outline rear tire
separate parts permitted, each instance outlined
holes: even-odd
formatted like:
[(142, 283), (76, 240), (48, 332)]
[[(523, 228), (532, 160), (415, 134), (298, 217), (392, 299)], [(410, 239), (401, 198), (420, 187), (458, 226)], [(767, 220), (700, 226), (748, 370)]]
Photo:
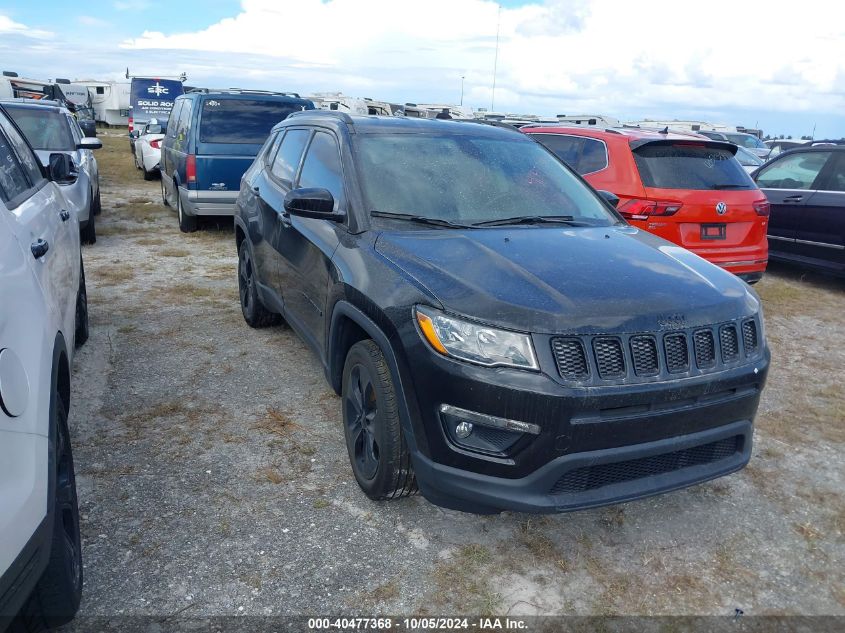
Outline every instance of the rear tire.
[(239, 246), (238, 280), (240, 301), (242, 312), (244, 319), (249, 326), (255, 328), (262, 328), (281, 323), (281, 315), (269, 311), (262, 302), (257, 292), (257, 276), (249, 247), (245, 238)]
[(93, 215), (98, 216), (100, 215), (102, 210), (101, 201), (101, 196), (99, 186), (96, 195), (93, 197), (92, 210)]
[(80, 259), (80, 278), (77, 296), (76, 305), (75, 334), (75, 347), (80, 347), (89, 339), (89, 320), (87, 298), (87, 293), (84, 269), (82, 259)]
[(80, 230), (80, 237), (82, 242), (88, 244), (92, 244), (96, 243), (95, 215), (93, 212), (93, 203), (92, 208), (89, 212), (89, 219), (87, 224), (84, 228)]
[(143, 171), (143, 177), (145, 181), (152, 181), (154, 178), (154, 173), (155, 172), (146, 170), (146, 168), (142, 167)]
[(57, 392), (54, 396), (56, 403), (53, 423), (56, 427), (55, 458), (54, 462), (56, 483), (55, 487), (54, 518), (50, 557), (48, 565), (28, 600), (11, 625), (9, 633), (33, 633), (60, 626), (71, 621), (77, 613), (81, 600), (83, 573), (79, 524), (79, 514), (72, 451), (67, 423), (67, 412), (60, 396)]
[(169, 207), (171, 206), (168, 200), (166, 195), (166, 191), (164, 183), (163, 178), (161, 178), (160, 187), (161, 187), (162, 203), (165, 207)]
[(183, 206), (180, 193), (177, 184), (176, 186), (176, 200), (177, 212), (180, 230), (184, 233), (193, 232), (197, 230), (197, 220), (196, 216), (191, 216), (184, 213)]
[(347, 355), (342, 377), (342, 400), (345, 437), (352, 470), (359, 485), (368, 497), (374, 500), (394, 499), (408, 496), (417, 492), (417, 485), (408, 449), (401, 426), (398, 408), (398, 400), (389, 368), (382, 352), (373, 340), (363, 340), (353, 345)]

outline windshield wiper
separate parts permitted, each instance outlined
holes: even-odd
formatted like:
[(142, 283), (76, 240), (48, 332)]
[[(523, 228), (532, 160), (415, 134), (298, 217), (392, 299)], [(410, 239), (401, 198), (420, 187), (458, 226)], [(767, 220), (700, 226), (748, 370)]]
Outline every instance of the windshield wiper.
[(749, 185), (729, 183), (725, 183), (723, 184), (717, 184), (713, 185), (713, 190), (736, 189), (747, 189)]
[(495, 226), (525, 224), (541, 224), (545, 223), (556, 224), (563, 224), (571, 226), (589, 226), (589, 224), (575, 220), (574, 216), (568, 215), (561, 215), (559, 216), (519, 216), (479, 222), (474, 224), (474, 226)]
[(467, 229), (474, 228), (474, 226), (452, 222), (444, 219), (434, 218), (410, 214), (391, 212), (371, 211), (371, 215), (375, 217), (380, 217), (392, 219), (396, 219), (409, 221), (436, 226)]

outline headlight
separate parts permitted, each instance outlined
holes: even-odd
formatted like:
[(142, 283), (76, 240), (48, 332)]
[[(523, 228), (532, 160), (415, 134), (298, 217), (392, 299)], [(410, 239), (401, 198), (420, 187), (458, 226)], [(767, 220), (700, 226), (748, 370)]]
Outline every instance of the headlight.
[(508, 366), (525, 369), (539, 370), (539, 367), (529, 335), (503, 330), (449, 316), (430, 308), (415, 307), (416, 320), (424, 337), (435, 350), (444, 355), (470, 362), (488, 366)]

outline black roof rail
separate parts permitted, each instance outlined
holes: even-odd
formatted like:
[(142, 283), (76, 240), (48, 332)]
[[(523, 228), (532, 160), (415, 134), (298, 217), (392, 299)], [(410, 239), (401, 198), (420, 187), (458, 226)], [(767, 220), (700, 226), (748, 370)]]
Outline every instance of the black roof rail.
[(354, 120), (348, 113), (332, 110), (312, 109), (314, 110), (303, 110), (294, 112), (288, 115), (288, 119), (296, 117), (309, 116), (321, 116), (335, 118), (342, 120), (345, 123), (349, 125), (354, 125)]
[(215, 93), (238, 94), (254, 94), (280, 96), (285, 96), (297, 98), (302, 98), (298, 93), (292, 92), (285, 92), (256, 89), (226, 88), (217, 89), (201, 88), (192, 88), (185, 93), (199, 93), (206, 94)]

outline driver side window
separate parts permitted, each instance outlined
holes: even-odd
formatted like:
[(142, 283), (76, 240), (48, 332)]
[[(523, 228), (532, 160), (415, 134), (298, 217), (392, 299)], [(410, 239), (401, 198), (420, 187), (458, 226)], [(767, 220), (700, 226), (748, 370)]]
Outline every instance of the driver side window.
[(813, 184), (830, 156), (831, 152), (808, 152), (787, 156), (763, 169), (757, 177), (757, 185), (762, 188), (808, 190), (813, 188)]

